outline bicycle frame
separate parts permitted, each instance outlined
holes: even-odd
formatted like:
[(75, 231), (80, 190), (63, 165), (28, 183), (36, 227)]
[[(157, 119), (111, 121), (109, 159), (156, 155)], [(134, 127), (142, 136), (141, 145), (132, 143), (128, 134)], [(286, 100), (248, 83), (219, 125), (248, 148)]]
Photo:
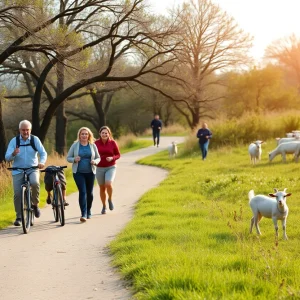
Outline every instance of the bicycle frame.
[[(32, 207), (32, 198), (31, 187), (29, 179), (29, 175), (27, 172), (27, 170), (24, 170), (23, 177), (23, 184), (21, 185), (22, 191), (22, 196), (23, 194), (23, 189), (25, 189), (24, 192), (25, 196), (26, 195), (25, 199), (26, 203), (26, 209), (27, 217), (28, 219), (26, 220), (27, 224), (25, 224), (25, 218), (22, 222), (23, 228), (24, 233), (28, 233), (30, 229), (30, 226), (33, 226), (34, 222), (34, 215)], [(25, 210), (23, 207), (23, 211)], [(25, 225), (25, 229), (24, 227)]]
[(61, 226), (64, 226), (65, 222), (65, 214), (64, 212), (65, 208), (64, 206), (62, 193), (61, 182), (58, 175), (58, 172), (64, 168), (68, 167), (66, 166), (61, 166), (63, 167), (57, 166), (53, 166), (45, 169), (40, 172), (50, 172), (52, 177), (52, 181), (53, 195), (52, 207), (54, 215), (55, 222), (61, 221), (60, 222)]
[(29, 178), (28, 170), (35, 169), (39, 168), (37, 167), (39, 166), (33, 166), (35, 167), (23, 168), (14, 167), (12, 168), (7, 168), (10, 170), (18, 170), (22, 171), (23, 175), (23, 182), (20, 187), (21, 189), (21, 214), (22, 226), (24, 234), (27, 234), (29, 231), (34, 222), (34, 217), (31, 200), (32, 202), (31, 188)]
[(52, 206), (54, 214), (55, 221), (58, 222), (59, 220), (60, 215), (59, 208), (59, 202), (58, 195), (59, 185), (61, 188), (61, 184), (57, 174), (57, 172), (56, 172), (52, 174), (52, 178), (53, 192), (53, 199)]

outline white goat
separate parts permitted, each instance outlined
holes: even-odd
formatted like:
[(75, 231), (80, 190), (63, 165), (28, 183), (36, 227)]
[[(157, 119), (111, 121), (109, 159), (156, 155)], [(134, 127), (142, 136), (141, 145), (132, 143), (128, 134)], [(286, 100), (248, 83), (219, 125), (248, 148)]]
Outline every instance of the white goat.
[(177, 147), (177, 143), (173, 141), (168, 147), (169, 157), (170, 158), (175, 158), (176, 154), (177, 156), (178, 151)]
[(300, 142), (296, 148), (296, 149), (294, 153), (294, 158), (296, 162), (298, 162), (300, 154)]
[(288, 137), (286, 138), (276, 138), (277, 145), (288, 142), (297, 141), (299, 141), (300, 143), (300, 138), (298, 137)]
[(283, 191), (279, 191), (274, 187), (275, 194), (271, 193), (268, 195), (277, 199), (270, 198), (264, 195), (255, 195), (253, 190), (250, 190), (248, 196), (249, 200), (249, 204), (251, 208), (253, 213), (253, 217), (251, 218), (250, 233), (252, 233), (253, 226), (255, 223), (257, 234), (261, 235), (260, 229), (258, 224), (263, 217), (272, 218), (275, 230), (276, 235), (278, 238), (278, 226), (277, 221), (280, 220), (282, 221), (283, 235), (284, 239), (288, 240), (286, 233), (286, 221), (288, 214), (288, 207), (286, 203), (286, 198), (292, 194), (290, 193), (286, 193), (286, 187)]
[(280, 144), (271, 152), (269, 154), (269, 161), (271, 162), (274, 158), (276, 156), (280, 154), (282, 155), (282, 161), (285, 162), (286, 162), (286, 154), (294, 154), (296, 161), (298, 155), (300, 142), (296, 141), (292, 141), (294, 142), (288, 142)]
[(248, 148), (248, 151), (250, 155), (250, 161), (254, 164), (261, 159), (262, 150), (261, 145), (264, 142), (259, 140), (250, 144)]

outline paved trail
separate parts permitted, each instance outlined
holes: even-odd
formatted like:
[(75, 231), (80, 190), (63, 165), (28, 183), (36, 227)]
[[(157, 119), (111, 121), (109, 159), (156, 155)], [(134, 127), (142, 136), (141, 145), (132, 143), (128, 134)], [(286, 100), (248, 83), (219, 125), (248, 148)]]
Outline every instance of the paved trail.
[(94, 189), (93, 217), (82, 225), (79, 221), (80, 214), (78, 202), (78, 194), (74, 193), (68, 197), (69, 206), (66, 211), (66, 225), (62, 227), (53, 222), (52, 209), (48, 206), (42, 210), (41, 218), (36, 220), (35, 224), (28, 235), (24, 235), (21, 228), (10, 227), (0, 232), (0, 298), (7, 300), (66, 300), (103, 299), (107, 300), (118, 299), (130, 299), (132, 294), (115, 270), (110, 265), (111, 259), (107, 253), (106, 246), (121, 230), (133, 216), (134, 205), (145, 192), (159, 184), (167, 175), (166, 171), (158, 168), (138, 165), (134, 162), (141, 158), (166, 149), (167, 145), (174, 139), (178, 142), (182, 142), (183, 138), (162, 137), (160, 148), (150, 147), (122, 155), (121, 159), (118, 161), (117, 174), (114, 186), (114, 196), (115, 210), (104, 215), (100, 215), (101, 207), (98, 187)]

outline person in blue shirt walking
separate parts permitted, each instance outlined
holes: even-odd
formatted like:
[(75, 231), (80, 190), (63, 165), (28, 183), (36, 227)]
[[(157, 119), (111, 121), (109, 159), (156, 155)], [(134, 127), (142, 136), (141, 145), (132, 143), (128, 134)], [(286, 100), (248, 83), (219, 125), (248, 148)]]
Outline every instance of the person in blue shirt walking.
[(155, 146), (159, 147), (160, 137), (160, 132), (162, 128), (162, 122), (159, 118), (159, 116), (157, 113), (154, 117), (154, 119), (152, 120), (150, 125), (152, 129), (153, 137), (154, 146)]
[(197, 133), (197, 137), (199, 140), (199, 145), (202, 155), (202, 160), (205, 160), (207, 156), (208, 151), (209, 141), (212, 137), (212, 133), (208, 128), (208, 126), (206, 122), (203, 122), (202, 124), (202, 128), (199, 129)]
[[(28, 120), (24, 120), (19, 123), (19, 129), (20, 135), (10, 140), (5, 157), (6, 161), (13, 162), (12, 167), (29, 168), (37, 165), (40, 169), (44, 168), (47, 158), (47, 153), (39, 138), (36, 136), (31, 135), (32, 124)], [(23, 176), (22, 172), (18, 170), (12, 171), (14, 194), (14, 204), (16, 215), (16, 219), (14, 223), (15, 226), (21, 226), (21, 200), (22, 194), (21, 185), (23, 182)], [(40, 183), (39, 182), (40, 173), (37, 169), (29, 170), (29, 179), (32, 190), (32, 198), (34, 214), (36, 218), (40, 218), (40, 210), (38, 206), (39, 202)], [(18, 146), (17, 140), (19, 140), (19, 144)]]

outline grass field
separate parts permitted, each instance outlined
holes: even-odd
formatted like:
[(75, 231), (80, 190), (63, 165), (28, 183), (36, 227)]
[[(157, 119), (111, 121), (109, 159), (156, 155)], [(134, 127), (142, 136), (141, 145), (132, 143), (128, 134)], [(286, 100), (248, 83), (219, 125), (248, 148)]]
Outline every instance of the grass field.
[[(195, 152), (188, 156), (179, 157), (170, 161), (165, 151), (140, 161), (141, 164), (153, 165), (170, 170), (168, 178), (161, 183), (159, 187), (147, 192), (137, 204), (134, 218), (110, 245), (110, 250), (113, 255), (114, 263), (120, 270), (125, 279), (131, 283), (136, 299), (252, 299), (300, 299), (300, 268), (299, 241), (300, 233), (298, 217), (300, 213), (300, 165), (292, 161), (292, 157), (288, 157), (288, 163), (281, 163), (281, 157), (276, 157), (272, 163), (268, 162), (268, 152), (275, 147), (274, 139), (263, 145), (262, 161), (256, 166), (251, 165), (246, 146), (221, 148), (210, 152), (207, 161), (200, 160), (200, 153)], [(248, 192), (252, 189), (258, 194), (266, 194), (273, 192), (273, 188), (286, 189), (293, 194), (287, 200), (290, 211), (287, 221), (287, 233), (289, 240), (283, 241), (281, 223), (279, 221), (279, 239), (275, 238), (273, 223), (271, 219), (263, 219), (260, 224), (262, 236), (257, 236), (255, 232), (249, 235), (251, 212), (248, 202)]]

